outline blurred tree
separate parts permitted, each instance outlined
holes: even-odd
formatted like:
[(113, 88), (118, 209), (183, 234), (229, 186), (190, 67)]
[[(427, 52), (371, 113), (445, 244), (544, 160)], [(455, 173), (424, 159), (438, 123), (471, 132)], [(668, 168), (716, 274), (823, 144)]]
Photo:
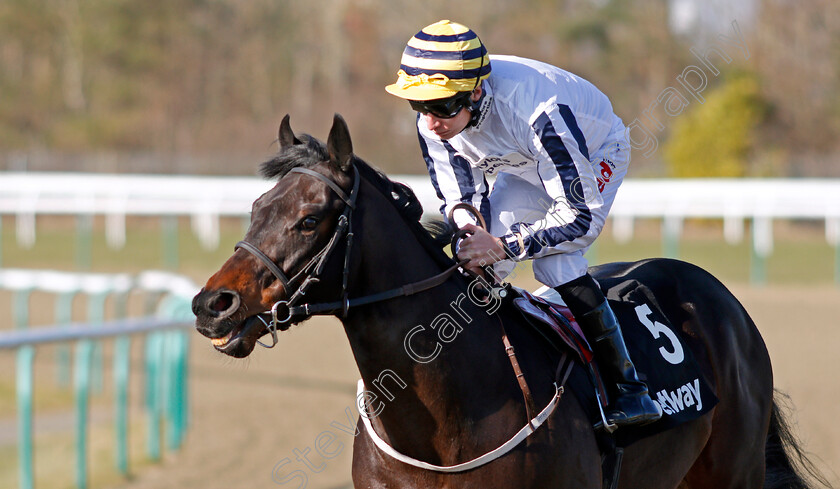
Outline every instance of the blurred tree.
[(669, 175), (677, 177), (742, 177), (748, 174), (748, 156), (755, 144), (755, 130), (766, 114), (766, 106), (760, 95), (759, 85), (754, 76), (740, 74), (731, 77), (707, 95), (705, 103), (693, 106), (675, 122), (671, 137), (664, 146), (664, 153)]
[[(405, 42), (421, 27), (445, 17), (468, 25), (481, 35), (491, 53), (523, 55), (552, 63), (584, 76), (609, 95), (617, 112), (628, 124), (643, 113), (686, 66), (696, 62), (689, 50), (692, 40), (672, 33), (668, 23), (674, 0), (490, 0), (459, 2), (428, 0), (422, 3), (396, 0), (311, 0), (307, 2), (263, 0), (0, 0), (0, 169), (12, 152), (51, 153), (46, 165), (65, 154), (109, 151), (121, 154), (153, 154), (144, 160), (162, 161), (154, 171), (252, 173), (256, 161), (270, 151), (277, 125), (284, 113), (292, 114), (294, 129), (324, 135), (335, 111), (348, 119), (360, 154), (390, 172), (420, 172), (424, 168), (416, 147), (413, 112), (382, 89), (394, 79)], [(752, 57), (739, 67), (758, 73), (760, 95), (771, 102), (775, 110), (761, 137), (790, 153), (840, 151), (840, 3), (835, 0), (763, 0), (753, 30), (745, 33)], [(649, 162), (635, 155), (633, 170), (655, 175), (661, 155), (656, 153)], [(678, 116), (656, 135), (663, 142), (686, 115)], [(181, 167), (169, 163), (186, 160)]]
[(6, 147), (42, 146), (40, 134), (45, 130), (48, 122), (45, 115), (56, 108), (54, 81), (57, 77), (55, 61), (58, 57), (55, 33), (60, 22), (47, 0), (4, 0), (0, 5), (0, 79), (0, 119), (4, 122), (0, 127), (0, 144)]
[(837, 151), (840, 132), (840, 3), (836, 0), (809, 0), (801, 2), (782, 0), (764, 0), (753, 38), (755, 55), (753, 61), (756, 71), (762, 76), (762, 92), (775, 108), (772, 132), (768, 133), (768, 139), (783, 141), (786, 147), (796, 148), (796, 152), (820, 152)]
[(62, 80), (64, 103), (67, 108), (72, 111), (80, 111), (86, 107), (86, 98), (83, 92), (83, 77), (84, 65), (82, 39), (84, 26), (82, 22), (78, 0), (61, 0), (57, 9), (62, 22), (63, 32), (61, 44), (64, 48), (62, 54), (63, 63)]

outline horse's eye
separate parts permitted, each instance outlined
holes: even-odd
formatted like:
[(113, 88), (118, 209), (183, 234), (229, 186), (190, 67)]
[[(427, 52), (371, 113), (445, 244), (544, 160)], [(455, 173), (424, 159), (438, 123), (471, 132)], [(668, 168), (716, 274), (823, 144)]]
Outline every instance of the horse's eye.
[(309, 231), (314, 230), (317, 226), (319, 221), (316, 217), (312, 216), (308, 216), (301, 221), (301, 229)]

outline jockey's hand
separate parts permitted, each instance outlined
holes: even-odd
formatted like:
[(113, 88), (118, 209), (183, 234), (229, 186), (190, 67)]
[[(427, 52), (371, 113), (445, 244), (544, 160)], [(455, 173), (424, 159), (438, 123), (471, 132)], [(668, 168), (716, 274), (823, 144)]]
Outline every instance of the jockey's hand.
[(457, 256), (460, 260), (468, 259), (470, 260), (463, 268), (481, 275), (483, 271), (481, 267), (490, 265), (506, 258), (504, 247), (502, 240), (493, 236), (484, 229), (473, 224), (467, 224), (461, 228), (472, 234), (462, 240), (458, 249)]

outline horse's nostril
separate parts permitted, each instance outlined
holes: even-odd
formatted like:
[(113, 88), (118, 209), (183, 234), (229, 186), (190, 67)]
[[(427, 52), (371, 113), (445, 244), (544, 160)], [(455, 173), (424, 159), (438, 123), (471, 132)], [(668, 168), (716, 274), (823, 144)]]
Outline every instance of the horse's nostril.
[(213, 311), (217, 312), (221, 312), (227, 310), (231, 305), (233, 301), (231, 294), (226, 293), (222, 293), (216, 298), (210, 306)]
[(234, 291), (220, 291), (217, 295), (209, 300), (207, 305), (210, 312), (214, 313), (218, 316), (225, 316), (231, 314), (237, 310), (239, 305), (239, 297)]

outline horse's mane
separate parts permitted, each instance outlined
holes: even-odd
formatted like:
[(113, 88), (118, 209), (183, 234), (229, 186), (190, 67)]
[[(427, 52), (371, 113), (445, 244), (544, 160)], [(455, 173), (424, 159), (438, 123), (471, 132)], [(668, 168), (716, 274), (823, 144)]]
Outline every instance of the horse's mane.
[(307, 134), (303, 134), (298, 138), (302, 143), (282, 147), (278, 153), (271, 159), (262, 163), (259, 168), (259, 174), (265, 178), (269, 179), (274, 178), (278, 180), (284, 176), (292, 169), (296, 167), (300, 167), (309, 168), (319, 163), (329, 159), (329, 154), (325, 144), (313, 137)]
[[(425, 225), (419, 223), (423, 213), (422, 206), (411, 188), (403, 183), (392, 181), (381, 171), (354, 155), (355, 168), (360, 172), (360, 176), (374, 187), (391, 202), (420, 241), (438, 262), (445, 266), (452, 265), (452, 259), (443, 252), (441, 248), (448, 240), (453, 230), (443, 221), (434, 221)], [(271, 159), (262, 163), (259, 169), (260, 175), (266, 178), (282, 179), (292, 168), (299, 167), (310, 168), (329, 159), (329, 153), (325, 144), (311, 135), (303, 134), (297, 138), (302, 142), (281, 148), (280, 152)]]

